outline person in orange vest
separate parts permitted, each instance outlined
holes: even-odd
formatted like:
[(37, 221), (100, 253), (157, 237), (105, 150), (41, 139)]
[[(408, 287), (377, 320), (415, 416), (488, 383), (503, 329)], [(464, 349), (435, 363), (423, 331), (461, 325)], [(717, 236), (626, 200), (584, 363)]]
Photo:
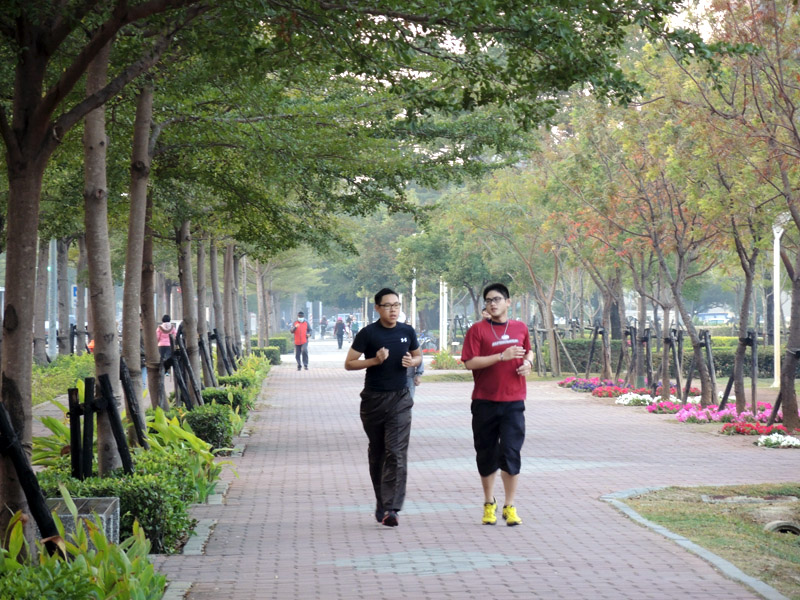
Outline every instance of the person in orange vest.
[(297, 370), (299, 371), (303, 368), (308, 371), (308, 342), (310, 331), (310, 325), (306, 319), (303, 312), (298, 312), (297, 318), (292, 324), (290, 330), (294, 335), (295, 353), (297, 364)]

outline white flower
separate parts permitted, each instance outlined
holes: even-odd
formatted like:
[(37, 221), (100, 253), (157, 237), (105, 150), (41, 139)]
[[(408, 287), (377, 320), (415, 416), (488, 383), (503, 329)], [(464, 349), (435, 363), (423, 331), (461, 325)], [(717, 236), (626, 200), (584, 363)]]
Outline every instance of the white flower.
[(655, 403), (652, 397), (645, 394), (627, 393), (616, 398), (615, 404), (630, 406), (644, 406)]
[(760, 436), (757, 443), (758, 446), (778, 448), (800, 448), (800, 439), (779, 433), (774, 433), (767, 436)]

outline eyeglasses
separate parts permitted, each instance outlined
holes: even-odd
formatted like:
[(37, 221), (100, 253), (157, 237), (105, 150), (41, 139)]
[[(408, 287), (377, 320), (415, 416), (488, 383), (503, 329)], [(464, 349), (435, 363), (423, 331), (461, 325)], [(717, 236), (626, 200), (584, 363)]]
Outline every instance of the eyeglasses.
[(393, 309), (397, 309), (401, 307), (401, 303), (397, 302), (399, 303), (391, 303), (379, 304), (378, 306), (386, 310)]
[(506, 299), (502, 296), (497, 296), (489, 298), (485, 298), (485, 304), (487, 305), (498, 304), (504, 300)]

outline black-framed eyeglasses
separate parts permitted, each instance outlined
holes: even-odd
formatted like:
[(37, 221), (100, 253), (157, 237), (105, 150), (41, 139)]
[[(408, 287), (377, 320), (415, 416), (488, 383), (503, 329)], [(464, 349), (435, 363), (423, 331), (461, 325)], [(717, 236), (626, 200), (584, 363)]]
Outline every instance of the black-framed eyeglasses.
[(401, 303), (397, 302), (399, 303), (389, 303), (379, 304), (378, 306), (386, 310), (393, 309), (397, 309), (401, 307)]
[(506, 299), (502, 296), (494, 296), (496, 297), (485, 298), (485, 304), (487, 305), (498, 304), (504, 300)]

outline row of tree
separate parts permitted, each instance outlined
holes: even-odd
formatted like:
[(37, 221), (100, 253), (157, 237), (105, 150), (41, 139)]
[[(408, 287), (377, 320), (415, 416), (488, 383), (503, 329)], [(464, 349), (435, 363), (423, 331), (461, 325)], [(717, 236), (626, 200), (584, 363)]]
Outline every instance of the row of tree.
[[(677, 0), (622, 0), (613, 4), (592, 0), (572, 7), (491, 0), (483, 3), (366, 1), (343, 6), (324, 2), (251, 0), (88, 0), (80, 3), (10, 0), (0, 15), (0, 83), (7, 92), (0, 101), (0, 130), (6, 155), (7, 210), (5, 216), (6, 290), (3, 319), (2, 402), (28, 452), (31, 444), (31, 381), (37, 240), (81, 235), (85, 246), (97, 374), (116, 376), (119, 360), (109, 230), (126, 223), (122, 355), (137, 354), (139, 326), (146, 337), (154, 329), (151, 242), (160, 236), (174, 238), (183, 291), (183, 316), (190, 356), (199, 336), (194, 280), (191, 262), (193, 237), (209, 239), (211, 252), (221, 240), (226, 264), (240, 252), (263, 260), (303, 243), (320, 249), (353, 246), (339, 215), (365, 214), (382, 205), (394, 211), (408, 209), (405, 186), (411, 180), (430, 186), (481, 173), (496, 166), (482, 156), (488, 147), (498, 154), (519, 148), (518, 126), (535, 124), (555, 114), (558, 94), (575, 84), (589, 84), (597, 94), (629, 100), (639, 88), (616, 65), (616, 54), (628, 25), (669, 37), (685, 49), (700, 48), (698, 37), (665, 30), (665, 18), (677, 11)], [(3, 457), (0, 462), (0, 532), (11, 514), (27, 506), (11, 464)], [(107, 423), (98, 423), (101, 473), (113, 467), (116, 454)], [(224, 294), (233, 294), (234, 281), (224, 280)], [(223, 269), (232, 279), (236, 268)]]
[[(549, 338), (552, 371), (559, 373), (553, 310), (557, 298), (562, 304), (581, 294), (567, 294), (564, 290), (589, 278), (602, 297), (602, 324), (610, 332), (613, 321), (625, 323), (625, 293), (634, 292), (638, 302), (638, 323), (647, 324), (647, 306), (657, 306), (666, 337), (675, 312), (685, 327), (694, 352), (706, 405), (714, 401), (711, 375), (703, 358), (703, 341), (688, 302), (693, 282), (715, 274), (737, 280), (742, 291), (737, 327), (740, 338), (747, 338), (747, 328), (760, 329), (752, 309), (754, 288), (758, 271), (769, 273), (764, 261), (773, 242), (773, 227), (785, 228), (780, 255), (792, 292), (786, 350), (782, 361), (780, 399), (787, 426), (800, 427), (793, 382), (800, 346), (800, 263), (798, 189), (800, 182), (800, 136), (798, 132), (800, 16), (793, 2), (724, 3), (696, 17), (708, 35), (731, 51), (712, 67), (682, 63), (669, 46), (653, 45), (633, 34), (629, 39), (630, 51), (619, 59), (626, 72), (644, 86), (640, 102), (624, 107), (597, 101), (578, 91), (562, 98), (563, 107), (552, 125), (535, 134), (536, 149), (528, 159), (476, 182), (453, 189), (439, 203), (429, 223), (414, 235), (396, 242), (402, 251), (395, 271), (402, 280), (442, 278), (465, 291), (474, 299), (477, 314), (480, 289), (490, 280), (503, 275), (521, 292), (530, 292)], [(745, 409), (743, 367), (747, 346), (743, 341), (736, 350), (735, 393), (740, 411)], [(613, 371), (609, 344), (605, 344), (602, 376), (609, 377)], [(664, 346), (662, 379), (669, 380), (669, 346)], [(781, 316), (768, 314), (767, 324)]]

